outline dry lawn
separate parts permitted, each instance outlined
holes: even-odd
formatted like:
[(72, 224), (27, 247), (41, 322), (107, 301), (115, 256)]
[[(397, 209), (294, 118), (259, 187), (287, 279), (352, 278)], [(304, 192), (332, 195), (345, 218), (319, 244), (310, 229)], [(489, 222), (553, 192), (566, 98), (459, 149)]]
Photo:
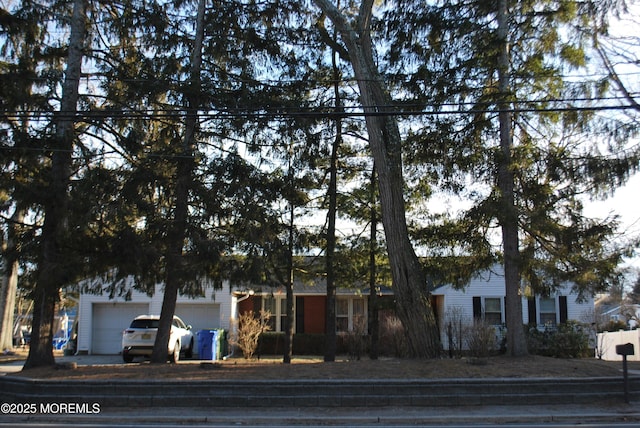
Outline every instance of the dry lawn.
[[(153, 365), (147, 362), (124, 364), (68, 367), (64, 366), (23, 370), (15, 375), (43, 379), (155, 379), (178, 380), (228, 380), (315, 379), (415, 379), (503, 377), (508, 378), (534, 377), (540, 378), (621, 376), (622, 363), (602, 361), (594, 359), (560, 359), (536, 356), (517, 358), (499, 356), (480, 361), (465, 359), (420, 360), (383, 358), (374, 361), (367, 358), (357, 361), (351, 361), (341, 358), (331, 363), (324, 363), (321, 357), (294, 357), (292, 364), (283, 364), (281, 357), (271, 357), (258, 360), (247, 360), (240, 358), (217, 362), (192, 360), (184, 360), (177, 364)], [(640, 370), (640, 362), (628, 362), (629, 370)]]

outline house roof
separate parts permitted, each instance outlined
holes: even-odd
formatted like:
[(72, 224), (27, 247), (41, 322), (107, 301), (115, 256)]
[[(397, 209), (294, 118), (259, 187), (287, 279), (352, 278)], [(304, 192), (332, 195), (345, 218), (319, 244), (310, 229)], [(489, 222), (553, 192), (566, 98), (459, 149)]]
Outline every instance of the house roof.
[(640, 312), (640, 304), (625, 304), (623, 305), (602, 305), (601, 307), (601, 311), (602, 315), (609, 315), (616, 314), (620, 313), (620, 312), (623, 307), (628, 309), (633, 308), (636, 313)]
[[(316, 295), (326, 295), (327, 291), (326, 285), (326, 281), (322, 280), (317, 282), (294, 281), (293, 288), (294, 295), (305, 295), (309, 296)], [(285, 286), (273, 287), (267, 285), (261, 286), (258, 285), (254, 287), (245, 287), (237, 288), (236, 291), (243, 292), (247, 292), (251, 290), (258, 295), (282, 295), (286, 294), (286, 290)], [(369, 287), (337, 287), (336, 294), (341, 296), (356, 295), (360, 295), (364, 296), (369, 295)], [(384, 286), (380, 286), (376, 288), (379, 295), (393, 295), (392, 289)]]

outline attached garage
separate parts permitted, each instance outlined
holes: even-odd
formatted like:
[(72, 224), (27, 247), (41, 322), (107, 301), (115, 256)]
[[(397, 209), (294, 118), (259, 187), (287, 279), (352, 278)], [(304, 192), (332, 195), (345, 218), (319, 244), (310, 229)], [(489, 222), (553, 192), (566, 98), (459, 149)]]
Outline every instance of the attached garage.
[(198, 341), (197, 332), (201, 330), (205, 330), (222, 328), (221, 321), (221, 312), (219, 303), (177, 303), (176, 306), (175, 314), (183, 320), (187, 325), (191, 325), (194, 336), (196, 351), (198, 348)]
[(139, 315), (149, 313), (149, 303), (137, 303), (115, 302), (113, 303), (94, 303), (92, 313), (92, 329), (91, 354), (117, 354), (121, 352), (122, 335), (122, 331), (128, 327), (132, 319)]
[[(163, 298), (162, 284), (158, 284), (152, 296), (134, 289), (128, 296), (126, 301), (122, 296), (110, 297), (107, 293), (99, 294), (80, 294), (78, 322), (77, 351), (81, 354), (119, 354), (121, 350), (122, 331), (127, 328), (135, 316), (143, 314), (159, 315), (161, 311)], [(205, 295), (197, 298), (179, 295), (176, 304), (176, 315), (192, 326), (194, 334), (200, 330), (217, 329), (229, 329), (232, 314), (231, 293), (228, 282), (222, 290), (210, 288), (205, 288)], [(129, 285), (133, 288), (133, 278)]]

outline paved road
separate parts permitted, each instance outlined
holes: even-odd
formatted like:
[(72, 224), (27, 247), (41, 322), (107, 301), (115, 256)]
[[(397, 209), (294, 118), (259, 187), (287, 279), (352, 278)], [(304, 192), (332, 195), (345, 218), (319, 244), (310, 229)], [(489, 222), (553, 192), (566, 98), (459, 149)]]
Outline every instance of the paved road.
[(175, 408), (155, 409), (151, 412), (144, 409), (101, 409), (100, 413), (92, 415), (32, 415), (28, 417), (15, 415), (6, 416), (0, 420), (0, 427), (11, 426), (30, 426), (35, 427), (70, 426), (103, 427), (107, 426), (130, 427), (150, 426), (165, 427), (239, 426), (246, 427), (276, 427), (291, 426), (324, 427), (330, 426), (343, 427), (355, 426), (362, 427), (405, 427), (409, 426), (486, 427), (492, 426), (511, 427), (534, 427), (538, 426), (559, 427), (579, 426), (583, 427), (640, 427), (640, 417), (627, 407), (595, 406), (547, 406), (543, 408), (531, 406), (492, 406), (465, 408), (381, 408), (377, 409), (345, 408), (315, 408), (297, 409), (285, 408), (259, 409), (201, 409)]

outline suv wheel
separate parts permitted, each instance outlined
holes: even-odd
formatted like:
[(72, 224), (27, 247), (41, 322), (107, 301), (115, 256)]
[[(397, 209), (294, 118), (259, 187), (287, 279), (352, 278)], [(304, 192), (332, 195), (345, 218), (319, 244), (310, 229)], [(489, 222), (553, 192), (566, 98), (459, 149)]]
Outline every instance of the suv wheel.
[(189, 347), (185, 352), (185, 358), (191, 359), (192, 357), (193, 359), (194, 342), (193, 337), (190, 342), (190, 346)]

